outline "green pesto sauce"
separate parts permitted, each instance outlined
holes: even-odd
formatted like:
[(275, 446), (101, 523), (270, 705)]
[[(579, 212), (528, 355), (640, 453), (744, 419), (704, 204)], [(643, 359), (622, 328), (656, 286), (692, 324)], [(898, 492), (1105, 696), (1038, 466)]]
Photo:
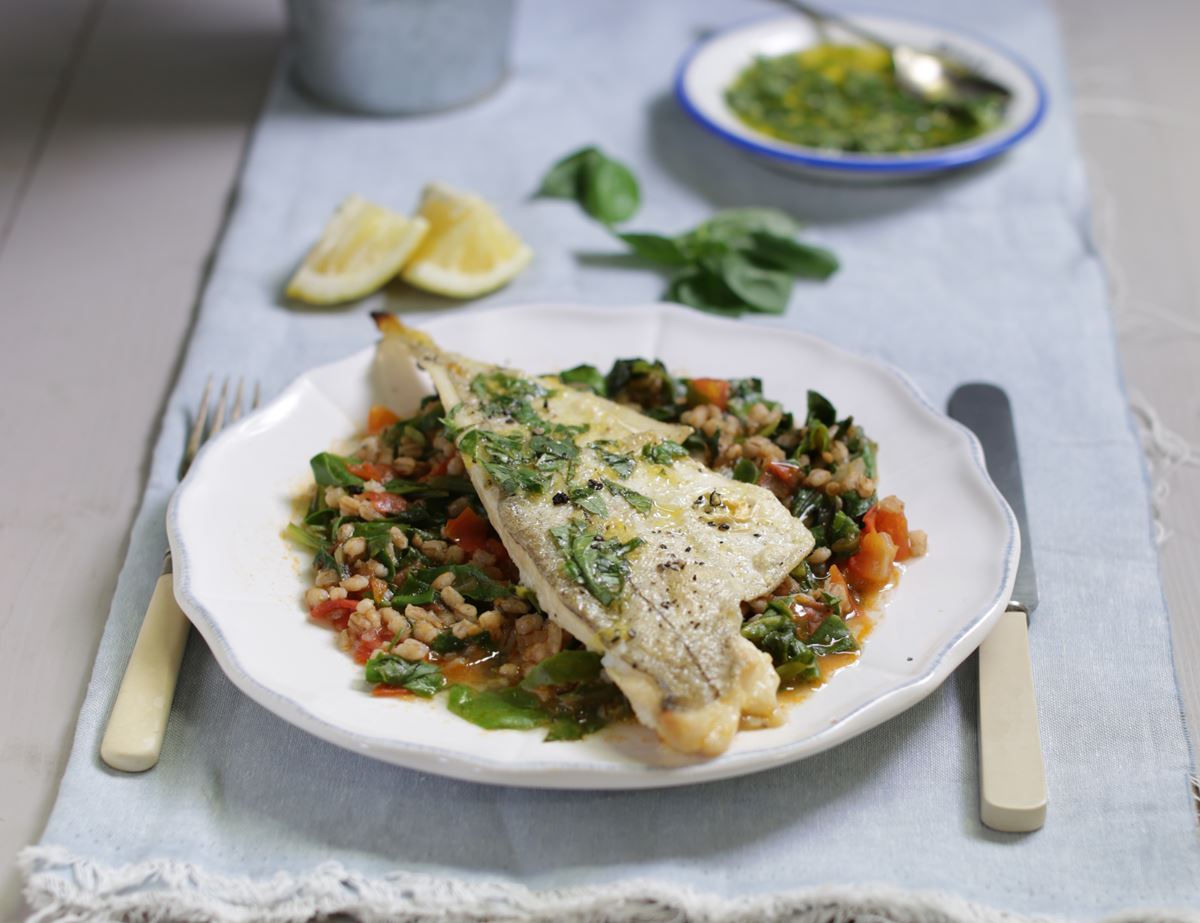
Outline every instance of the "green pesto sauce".
[(726, 100), (736, 115), (749, 127), (778, 139), (803, 146), (859, 153), (911, 152), (952, 145), (977, 137), (1000, 123), (1004, 113), (1004, 99), (999, 95), (974, 102), (969, 109), (926, 103), (905, 93), (896, 82), (889, 52), (872, 46), (843, 46), (827, 44), (776, 57), (760, 57), (739, 75), (726, 92)]

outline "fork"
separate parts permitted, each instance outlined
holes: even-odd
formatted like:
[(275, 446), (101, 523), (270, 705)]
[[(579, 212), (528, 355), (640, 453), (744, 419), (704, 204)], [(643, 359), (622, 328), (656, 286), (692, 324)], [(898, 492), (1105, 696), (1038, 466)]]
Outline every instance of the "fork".
[[(100, 757), (111, 768), (127, 772), (142, 772), (158, 763), (190, 623), (174, 599), (171, 554), (168, 550), (113, 706), (100, 747)], [(224, 380), (210, 422), (208, 413), (213, 381), (210, 377), (204, 389), (178, 472), (181, 480), (203, 443), (217, 435), (225, 424), (236, 422), (242, 414), (243, 380), (239, 379), (227, 414), (229, 379)], [(258, 408), (260, 398), (259, 387), (256, 382), (250, 410)]]

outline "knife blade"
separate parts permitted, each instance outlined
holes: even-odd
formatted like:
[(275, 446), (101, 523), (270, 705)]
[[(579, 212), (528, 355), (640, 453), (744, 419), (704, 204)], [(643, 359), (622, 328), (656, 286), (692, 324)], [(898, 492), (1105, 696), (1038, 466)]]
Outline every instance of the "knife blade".
[(985, 383), (968, 383), (956, 389), (948, 402), (948, 413), (975, 433), (983, 448), (988, 473), (1016, 515), (1022, 541), (1012, 600), (1022, 605), (1028, 615), (1038, 606), (1037, 584), (1015, 433), (1010, 403), (1006, 391), (994, 385)]
[(1003, 832), (1030, 832), (1044, 825), (1047, 795), (1028, 639), (1028, 613), (1039, 604), (1016, 439), (1010, 402), (1003, 389), (987, 383), (971, 383), (958, 387), (948, 402), (948, 414), (971, 429), (982, 443), (987, 471), (1015, 514), (1020, 534), (1020, 553), (1012, 597), (997, 623), (979, 647), (980, 816), (985, 825)]

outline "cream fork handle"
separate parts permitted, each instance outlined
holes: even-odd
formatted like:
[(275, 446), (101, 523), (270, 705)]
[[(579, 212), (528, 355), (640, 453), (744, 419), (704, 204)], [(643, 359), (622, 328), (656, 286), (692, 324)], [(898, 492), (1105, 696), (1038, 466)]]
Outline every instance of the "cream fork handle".
[(1031, 832), (1044, 826), (1047, 805), (1047, 788), (1040, 740), (1028, 639), (1027, 614), (1015, 606), (1005, 612), (979, 649), (979, 711), (981, 820), (990, 828), (1005, 832)]
[(159, 577), (117, 695), (100, 748), (101, 759), (112, 768), (128, 772), (140, 772), (152, 768), (158, 761), (190, 624), (174, 600), (172, 573), (166, 572)]

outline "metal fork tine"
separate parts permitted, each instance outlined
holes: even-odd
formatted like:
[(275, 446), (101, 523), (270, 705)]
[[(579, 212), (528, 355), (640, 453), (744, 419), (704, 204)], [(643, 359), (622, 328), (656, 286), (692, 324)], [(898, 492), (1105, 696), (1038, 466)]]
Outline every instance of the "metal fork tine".
[(208, 438), (212, 439), (220, 432), (225, 422), (226, 408), (228, 396), (229, 380), (227, 377), (223, 382), (219, 396), (218, 402), (214, 412), (212, 423), (210, 427)]
[(261, 400), (261, 385), (259, 381), (256, 381), (254, 388), (253, 398), (251, 406), (251, 410), (256, 410), (260, 406)]
[(242, 407), (244, 380), (240, 377), (237, 383), (232, 406), (229, 417), (229, 422), (233, 423), (240, 419), (242, 415)]
[(211, 375), (206, 383), (184, 453), (183, 466), (187, 466), (198, 451), (204, 437), (205, 426), (208, 414), (208, 408), (213, 381)]

